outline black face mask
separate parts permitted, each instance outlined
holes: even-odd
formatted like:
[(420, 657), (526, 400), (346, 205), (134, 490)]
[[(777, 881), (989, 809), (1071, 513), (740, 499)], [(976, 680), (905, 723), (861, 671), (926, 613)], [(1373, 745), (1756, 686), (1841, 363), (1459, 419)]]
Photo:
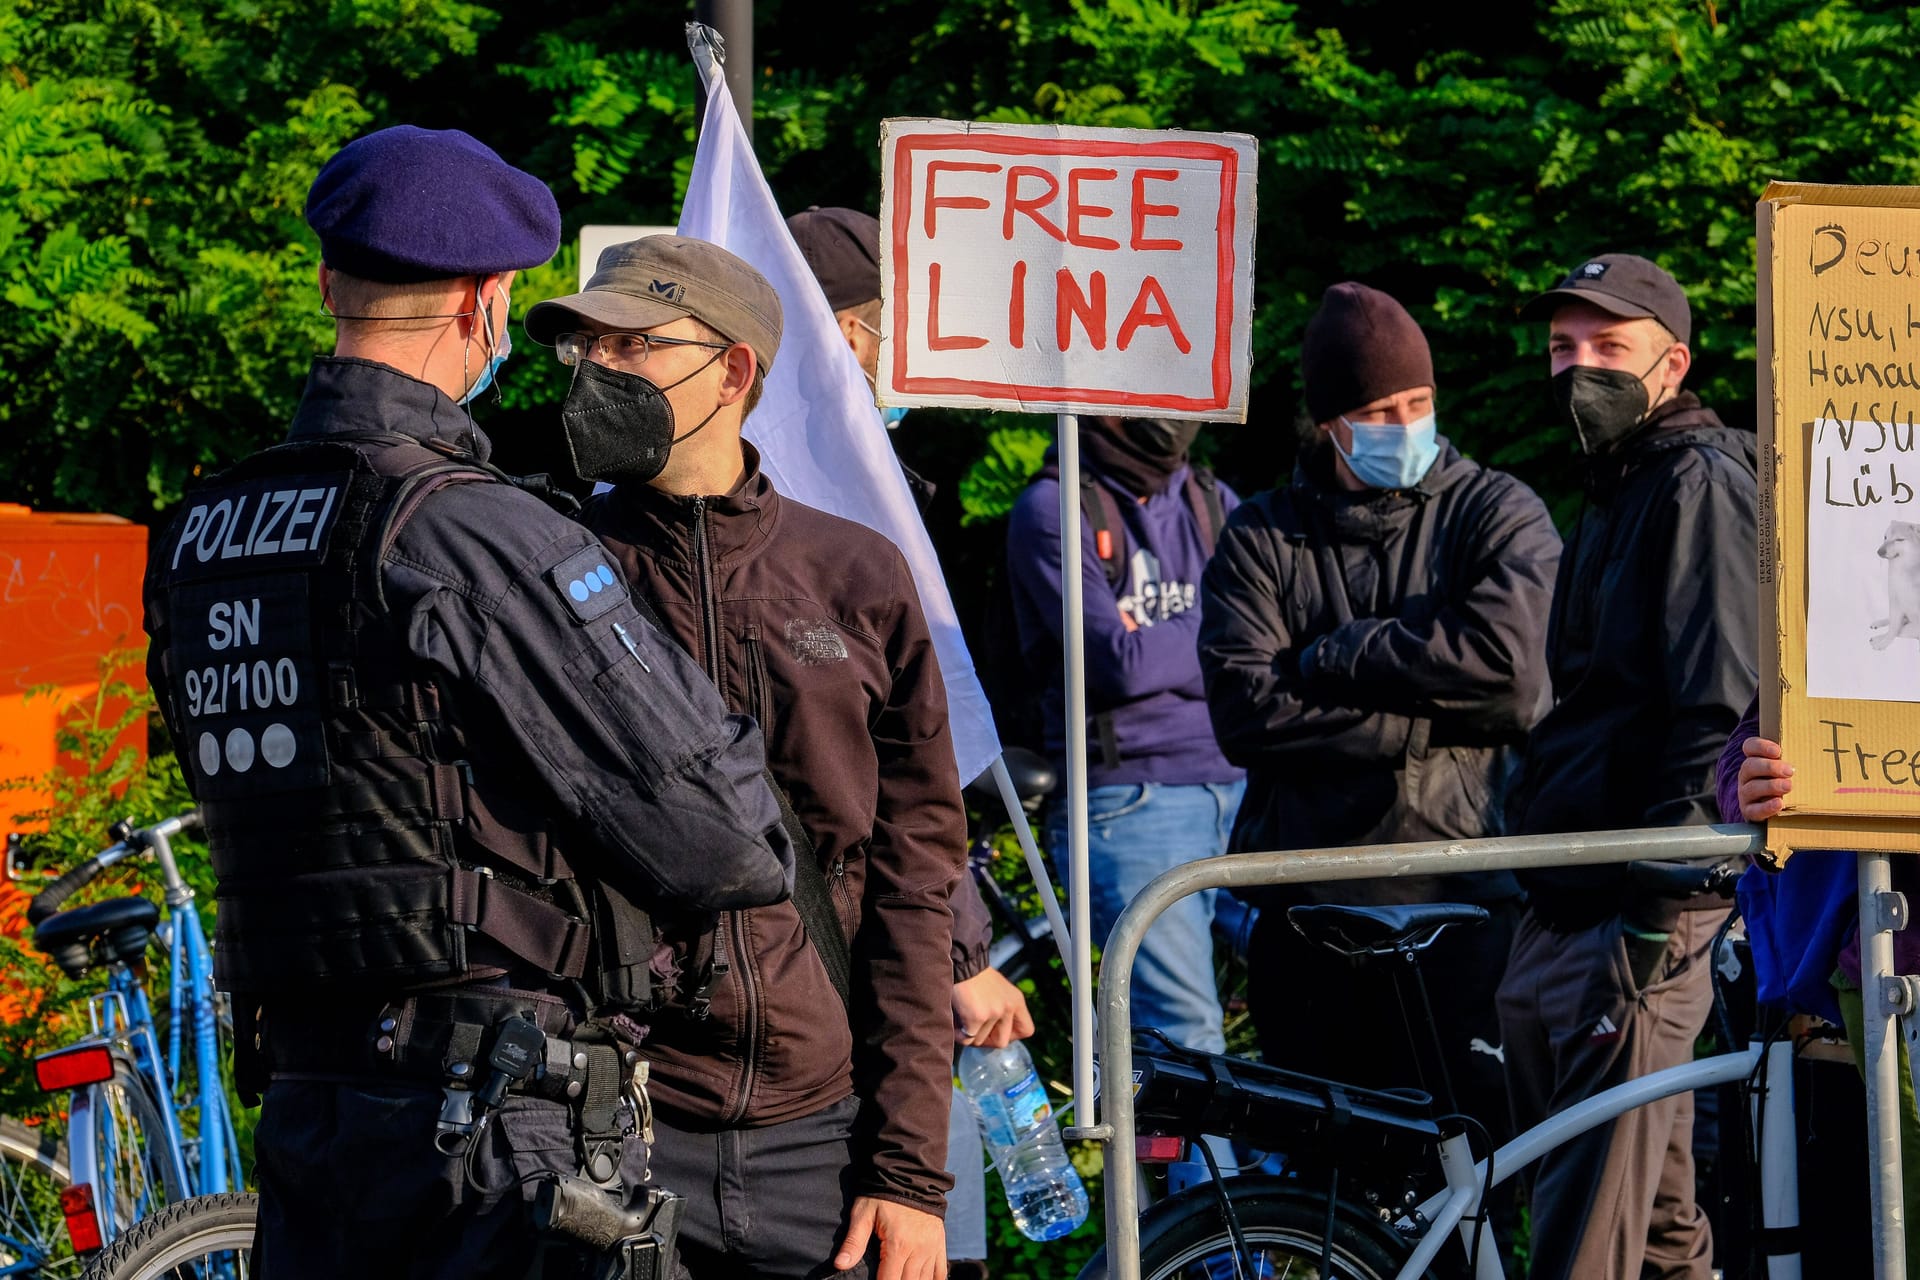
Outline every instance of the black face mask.
[(696, 434), (720, 411), (718, 406), (684, 435), (674, 436), (674, 411), (664, 392), (705, 370), (706, 364), (664, 389), (641, 375), (610, 369), (584, 358), (575, 366), (573, 380), (560, 412), (562, 431), (570, 457), (570, 470), (583, 480), (643, 484), (656, 478), (666, 466), (672, 447)]
[[(1652, 408), (1643, 379), (1623, 370), (1574, 365), (1553, 376), (1550, 389), (1557, 411), (1575, 430), (1583, 452), (1590, 457), (1608, 453), (1639, 432)], [(1665, 353), (1647, 370), (1649, 374), (1667, 358)]]
[(1185, 454), (1193, 443), (1202, 424), (1195, 420), (1128, 418), (1122, 421), (1121, 429), (1127, 439), (1143, 452), (1158, 457), (1175, 458)]

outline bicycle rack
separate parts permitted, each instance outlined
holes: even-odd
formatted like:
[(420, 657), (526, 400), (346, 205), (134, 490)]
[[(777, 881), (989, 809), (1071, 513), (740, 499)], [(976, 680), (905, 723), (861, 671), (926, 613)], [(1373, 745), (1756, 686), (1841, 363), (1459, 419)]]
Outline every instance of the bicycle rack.
[[(1153, 922), (1176, 901), (1203, 890), (1554, 866), (1594, 865), (1645, 860), (1733, 859), (1762, 855), (1764, 832), (1756, 826), (1730, 824), (1683, 828), (1658, 828), (1351, 848), (1236, 854), (1200, 860), (1168, 871), (1151, 882), (1122, 912), (1106, 941), (1098, 990), (1100, 1060), (1109, 1079), (1130, 1079), (1133, 1067), (1130, 997), (1132, 969), (1142, 941)], [(1112, 1280), (1140, 1280), (1138, 1172), (1132, 1092), (1121, 1088), (1098, 1096), (1098, 1122), (1068, 1129), (1067, 1137), (1103, 1144), (1108, 1273)], [(1879, 1069), (1897, 1086), (1894, 1039), (1868, 1045), (1869, 1130), (1877, 1204), (1891, 1205), (1893, 1213), (1876, 1216), (1874, 1247), (1878, 1280), (1904, 1280), (1904, 1235), (1899, 1213), (1898, 1087), (1877, 1085)], [(1869, 989), (1892, 990), (1890, 930), (1894, 913), (1882, 909), (1861, 912), (1872, 933), (1862, 949)], [(1888, 855), (1860, 855), (1862, 906), (1885, 903)], [(1094, 1045), (1076, 1038), (1075, 1051), (1090, 1078)]]

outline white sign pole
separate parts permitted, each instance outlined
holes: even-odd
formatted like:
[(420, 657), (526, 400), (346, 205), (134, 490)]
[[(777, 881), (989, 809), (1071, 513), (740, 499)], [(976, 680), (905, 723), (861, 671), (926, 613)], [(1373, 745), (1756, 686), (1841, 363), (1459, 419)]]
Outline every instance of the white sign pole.
[(1068, 829), (1068, 886), (1070, 925), (1074, 1097), (1077, 1127), (1091, 1127), (1095, 1124), (1094, 1085), (1096, 1035), (1090, 916), (1090, 874), (1088, 840), (1087, 728), (1082, 551), (1081, 481), (1077, 416), (1066, 413), (1057, 414), (1063, 611)]
[(1094, 1130), (1096, 1026), (1091, 934), (1082, 532), (1077, 413), (1245, 422), (1250, 378), (1256, 140), (1245, 135), (1010, 125), (995, 122), (891, 119), (882, 123), (882, 322), (878, 400), (888, 406), (940, 405), (1056, 414), (1059, 461), (1070, 926), (1063, 939), (1057, 913), (1050, 913), (1073, 986), (1075, 1131)]

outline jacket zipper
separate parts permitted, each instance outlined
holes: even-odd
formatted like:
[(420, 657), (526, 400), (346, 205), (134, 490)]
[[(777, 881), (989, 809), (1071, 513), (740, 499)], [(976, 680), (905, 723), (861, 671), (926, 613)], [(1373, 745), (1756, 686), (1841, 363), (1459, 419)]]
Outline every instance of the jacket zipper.
[[(744, 1036), (741, 1051), (741, 1071), (738, 1098), (723, 1122), (733, 1124), (744, 1118), (750, 1104), (764, 1032), (757, 966), (749, 955), (744, 911), (728, 912), (726, 926), (734, 944), (733, 976), (741, 992)], [(717, 585), (714, 579), (706, 500), (702, 495), (693, 499), (694, 519), (694, 559), (701, 610), (704, 661), (709, 675), (726, 701), (726, 673), (721, 654)]]
[(743, 638), (747, 685), (747, 711), (757, 719), (764, 735), (769, 734), (770, 695), (758, 624), (746, 627)]
[(734, 943), (736, 980), (742, 993), (743, 1021), (746, 1033), (741, 1052), (741, 1072), (739, 1092), (734, 1106), (729, 1109), (723, 1123), (731, 1125), (741, 1121), (749, 1109), (763, 1034), (761, 1023), (762, 1010), (757, 976), (758, 967), (749, 956), (744, 910), (727, 912), (728, 928)]
[(705, 497), (696, 496), (693, 501), (695, 534), (695, 567), (700, 597), (705, 661), (708, 673), (724, 697), (726, 682), (720, 649), (717, 592), (714, 580)]

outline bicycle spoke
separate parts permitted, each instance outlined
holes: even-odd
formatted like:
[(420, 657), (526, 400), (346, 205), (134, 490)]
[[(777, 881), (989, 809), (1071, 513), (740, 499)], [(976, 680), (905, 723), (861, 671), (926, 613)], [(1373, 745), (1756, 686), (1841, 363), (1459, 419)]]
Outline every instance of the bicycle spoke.
[(69, 1183), (64, 1158), (43, 1128), (30, 1128), (9, 1118), (0, 1118), (0, 1277), (32, 1277), (36, 1280), (73, 1280), (82, 1270), (81, 1261), (72, 1254), (59, 1204), (59, 1192)]

